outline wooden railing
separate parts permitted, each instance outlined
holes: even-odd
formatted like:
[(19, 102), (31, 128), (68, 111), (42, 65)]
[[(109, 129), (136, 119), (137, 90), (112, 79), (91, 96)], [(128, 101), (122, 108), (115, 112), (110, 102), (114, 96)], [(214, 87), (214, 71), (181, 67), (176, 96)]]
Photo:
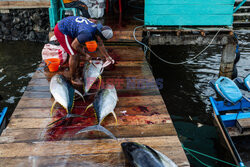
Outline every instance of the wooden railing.
[(0, 3), (0, 9), (18, 9), (35, 8), (49, 8), (50, 6), (50, 0), (3, 0), (3, 1), (1, 0)]

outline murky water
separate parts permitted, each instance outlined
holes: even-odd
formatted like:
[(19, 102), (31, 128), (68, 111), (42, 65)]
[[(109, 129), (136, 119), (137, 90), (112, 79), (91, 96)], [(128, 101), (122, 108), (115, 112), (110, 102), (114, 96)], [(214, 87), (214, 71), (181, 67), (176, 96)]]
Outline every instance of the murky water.
[(41, 58), (41, 50), (44, 44), (29, 42), (19, 41), (17, 42), (6, 42), (0, 43), (0, 95), (2, 96), (3, 100), (0, 101), (0, 109), (6, 106), (8, 107), (8, 115), (9, 117), (15, 108), (23, 93), (33, 73), (37, 67), (40, 62)]
[[(213, 118), (211, 115), (212, 109), (208, 97), (215, 95), (214, 91), (207, 86), (210, 80), (218, 77), (220, 58), (222, 47), (218, 46), (212, 46), (197, 59), (185, 65), (177, 66), (169, 66), (152, 57), (152, 62), (153, 72), (156, 78), (164, 78), (164, 86), (161, 92), (173, 120), (181, 142), (187, 147), (206, 154), (231, 162), (233, 162), (228, 150), (224, 146), (225, 143), (221, 142), (219, 133), (212, 122)], [(41, 60), (41, 50), (44, 44), (38, 43), (25, 42), (8, 42), (0, 43), (0, 95), (4, 98), (0, 103), (1, 108), (5, 106), (9, 106), (9, 115), (12, 113), (23, 93), (31, 77)], [(157, 53), (168, 60), (179, 62), (184, 60), (198, 53), (204, 47), (190, 46), (170, 47), (158, 46), (153, 48)], [(238, 32), (240, 40), (241, 59), (237, 65), (239, 76), (246, 76), (250, 71), (250, 35), (245, 32)], [(226, 166), (226, 165), (203, 157), (195, 154), (203, 162), (211, 166)], [(188, 156), (192, 166), (203, 166), (189, 155)], [(249, 147), (245, 147), (240, 140), (237, 145), (240, 150), (249, 151)], [(245, 152), (242, 156), (249, 156)]]
[[(213, 118), (211, 114), (212, 110), (209, 99), (209, 96), (215, 96), (215, 92), (208, 86), (208, 82), (212, 79), (217, 79), (218, 77), (221, 56), (222, 48), (221, 46), (211, 46), (208, 50), (203, 53), (199, 58), (185, 65), (174, 66), (166, 64), (153, 57), (151, 62), (153, 71), (155, 78), (164, 78), (164, 88), (160, 90), (172, 118), (180, 139), (183, 144), (187, 147), (226, 161), (233, 162), (228, 150), (223, 147), (224, 144), (220, 139), (219, 133), (213, 123)], [(190, 46), (169, 47), (163, 46), (158, 46), (153, 48), (157, 53), (159, 55), (167, 60), (174, 62), (178, 62), (183, 61), (199, 53), (204, 47)], [(241, 58), (237, 65), (239, 77), (243, 77), (250, 73), (250, 34), (245, 32), (237, 32), (240, 40), (240, 44)], [(226, 166), (226, 165), (195, 154), (193, 155), (197, 156), (202, 161), (210, 166)], [(237, 144), (239, 150), (249, 151), (241, 155), (245, 157), (250, 155), (250, 149), (247, 150), (242, 144)], [(201, 164), (189, 155), (188, 157), (193, 166), (202, 166)]]

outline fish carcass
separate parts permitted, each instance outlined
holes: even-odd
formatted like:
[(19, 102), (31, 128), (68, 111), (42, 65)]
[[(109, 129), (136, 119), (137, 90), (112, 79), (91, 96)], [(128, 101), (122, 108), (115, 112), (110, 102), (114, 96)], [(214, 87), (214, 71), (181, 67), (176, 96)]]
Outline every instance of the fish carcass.
[(114, 85), (109, 85), (104, 89), (99, 90), (94, 99), (93, 103), (88, 106), (85, 111), (89, 108), (93, 106), (95, 111), (98, 123), (98, 124), (93, 126), (87, 127), (77, 132), (77, 134), (89, 131), (99, 131), (103, 132), (114, 139), (116, 139), (116, 138), (112, 133), (102, 126), (100, 125), (106, 116), (112, 113), (115, 118), (117, 125), (117, 118), (115, 113), (114, 110), (118, 100), (117, 93), (115, 88)]
[(84, 95), (88, 95), (88, 92), (97, 79), (98, 77), (99, 79), (99, 90), (100, 88), (102, 79), (101, 75), (104, 69), (105, 65), (102, 60), (92, 60), (91, 62), (87, 62), (84, 64), (83, 73), (83, 85)]
[(55, 100), (54, 99), (54, 103), (52, 105), (50, 114), (52, 117), (53, 109), (56, 103), (59, 103), (62, 107), (66, 109), (67, 115), (48, 125), (49, 126), (61, 120), (71, 117), (83, 117), (83, 116), (75, 114), (72, 114), (71, 112), (74, 105), (74, 103), (75, 93), (76, 93), (83, 98), (82, 94), (80, 92), (73, 88), (72, 84), (66, 81), (66, 79), (63, 75), (59, 75), (57, 74), (53, 76), (50, 82), (50, 91)]
[(134, 142), (125, 142), (121, 143), (121, 146), (126, 158), (132, 166), (137, 167), (177, 167), (177, 165), (165, 155), (158, 151), (151, 148), (151, 147), (141, 144)]

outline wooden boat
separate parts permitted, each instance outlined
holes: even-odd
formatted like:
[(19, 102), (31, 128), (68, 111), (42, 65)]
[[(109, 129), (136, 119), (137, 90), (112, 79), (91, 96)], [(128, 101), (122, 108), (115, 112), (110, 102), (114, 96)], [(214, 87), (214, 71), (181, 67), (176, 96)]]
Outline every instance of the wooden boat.
[[(221, 77), (215, 82), (210, 82), (210, 86), (212, 86), (224, 100), (222, 101), (217, 101), (211, 96), (210, 99), (213, 109), (213, 114), (215, 121), (219, 128), (224, 138), (229, 149), (238, 165), (243, 167), (244, 164), (231, 138), (235, 136), (243, 136), (250, 135), (250, 98), (244, 97), (239, 89), (235, 83), (231, 80), (225, 77)], [(228, 90), (226, 90), (227, 88), (228, 86)]]
[(5, 130), (6, 124), (6, 117), (7, 109), (9, 108), (5, 107), (4, 107), (2, 111), (1, 113), (0, 111), (0, 136), (3, 130), (4, 128)]

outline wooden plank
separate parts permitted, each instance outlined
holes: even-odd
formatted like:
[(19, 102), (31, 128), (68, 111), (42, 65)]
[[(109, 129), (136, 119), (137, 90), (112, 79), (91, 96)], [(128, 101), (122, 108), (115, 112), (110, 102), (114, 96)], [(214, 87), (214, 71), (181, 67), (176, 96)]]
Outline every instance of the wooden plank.
[[(162, 26), (166, 25), (171, 26), (185, 25), (198, 26), (204, 26), (211, 25), (215, 26), (228, 25), (232, 25), (233, 20), (233, 16), (231, 15), (184, 15), (186, 16), (180, 15), (150, 15), (146, 17), (145, 18), (145, 25), (155, 25)], [(195, 23), (194, 20), (193, 20), (195, 17)]]
[(240, 124), (242, 128), (250, 128), (250, 118), (246, 118), (248, 119), (239, 119), (237, 120), (239, 124)]
[[(155, 84), (149, 85), (148, 83), (147, 86), (143, 87), (141, 86), (139, 87), (139, 85), (137, 84), (137, 82), (139, 83), (138, 80), (136, 80), (137, 82), (135, 83), (136, 84), (135, 86), (133, 86), (132, 85), (130, 86), (127, 84), (119, 84), (125, 86), (125, 85), (128, 85), (128, 86), (125, 87), (122, 87), (122, 86), (116, 86), (116, 90), (117, 90), (118, 94), (123, 95), (123, 94), (126, 94), (126, 93), (130, 95), (135, 94), (136, 97), (136, 94), (142, 94), (142, 95), (150, 95), (151, 92), (151, 95), (159, 95), (158, 87)], [(25, 92), (24, 92), (24, 97), (28, 97), (28, 96), (25, 95), (29, 95), (29, 97), (36, 97), (36, 96), (39, 96), (40, 93), (50, 93), (50, 90), (49, 90), (49, 85), (44, 85), (44, 86), (36, 86), (36, 85), (31, 85), (26, 88)], [(80, 92), (82, 92), (82, 87), (79, 88), (77, 87), (76, 89), (78, 89)], [(31, 96), (32, 94), (37, 93), (38, 95)], [(136, 85), (138, 85), (138, 87), (136, 87)], [(115, 78), (114, 78), (114, 81), (115, 81)]]
[(244, 131), (244, 133), (240, 133), (238, 129), (235, 127), (231, 127), (227, 128), (228, 130), (228, 132), (231, 137), (246, 136), (250, 135), (250, 131)]
[[(138, 89), (126, 89), (126, 86), (124, 89), (120, 89), (116, 87), (117, 93), (119, 97), (124, 97), (139, 96), (156, 95), (160, 95), (159, 90), (153, 87), (152, 88), (150, 87)], [(28, 98), (48, 98), (52, 97), (51, 93), (48, 91), (41, 91), (43, 92), (35, 91), (33, 92), (29, 91), (25, 91), (23, 95), (23, 97)], [(79, 91), (83, 92), (83, 91), (82, 87)]]
[[(115, 110), (117, 116), (128, 115), (132, 116), (139, 115), (143, 115), (148, 116), (146, 115), (161, 114), (166, 114), (166, 109), (165, 104), (160, 104), (162, 105), (141, 106), (137, 106), (127, 107), (128, 106), (122, 107), (116, 107)], [(27, 108), (23, 109), (19, 108), (16, 108), (14, 114), (13, 112), (12, 118), (48, 118), (52, 117), (49, 115), (50, 110), (50, 106), (49, 108)], [(55, 109), (61, 109), (61, 108), (58, 104), (57, 106), (56, 104)], [(82, 108), (82, 106), (76, 106), (75, 109)]]
[(180, 143), (175, 141), (179, 138), (176, 136), (163, 136), (159, 137), (152, 137), (124, 139), (120, 139), (116, 141), (112, 139), (82, 140), (62, 141), (54, 141), (52, 142), (48, 141), (29, 143), (14, 143), (0, 144), (0, 158), (7, 157), (12, 157), (37, 156), (49, 156), (68, 155), (85, 154), (83, 155), (94, 154), (101, 154), (121, 152), (120, 143), (127, 141), (132, 141), (141, 143), (153, 147), (151, 148), (162, 147), (168, 147), (172, 148), (177, 147), (181, 147)]
[[(65, 140), (78, 140), (82, 139), (87, 140), (93, 139), (110, 138), (106, 134), (99, 132), (95, 131), (91, 132), (83, 133), (76, 135), (76, 133), (83, 128), (81, 127), (76, 127), (66, 126), (62, 127), (56, 127), (49, 129), (40, 129), (36, 128), (28, 129), (30, 128), (20, 129), (6, 129), (0, 138), (0, 143), (4, 143), (27, 142), (44, 141)], [(165, 124), (156, 124), (142, 125), (132, 126), (134, 125), (123, 126), (107, 127), (110, 132), (114, 134), (118, 138), (143, 137), (162, 136), (176, 136), (176, 133), (172, 123), (167, 123)], [(132, 131), (128, 129), (134, 129)]]
[[(44, 157), (38, 157), (34, 156), (27, 158), (29, 157), (15, 158), (0, 158), (4, 165), (10, 167), (16, 166), (16, 164), (26, 166), (32, 166), (34, 163), (38, 166), (64, 166), (65, 164), (69, 167), (77, 167), (75, 166), (82, 167), (90, 166), (97, 167), (108, 167), (112, 166), (117, 167), (128, 167), (130, 166), (125, 160), (122, 153), (111, 153), (109, 154), (98, 154), (85, 156), (79, 155), (62, 156)], [(187, 162), (183, 164), (183, 160), (181, 157), (177, 156), (171, 159), (180, 167), (185, 167), (189, 166)], [(174, 153), (178, 154), (178, 150), (173, 150), (175, 151)]]
[[(154, 78), (149, 68), (148, 69), (146, 67), (139, 69), (141, 68), (134, 68), (137, 70), (131, 71), (130, 72), (129, 67), (118, 67), (109, 71), (105, 71), (102, 75), (103, 78), (130, 78), (141, 79), (145, 78), (146, 79), (150, 79), (150, 80)], [(46, 67), (44, 71), (45, 72), (37, 72), (33, 75), (32, 80), (33, 82), (33, 79), (37, 79), (37, 78), (41, 79), (45, 79), (50, 80), (52, 76), (56, 75), (54, 74), (59, 74), (63, 75), (67, 78), (70, 78), (69, 70), (66, 70), (66, 68), (60, 68), (59, 71), (51, 73), (51, 71), (50, 73)], [(121, 69), (127, 70), (125, 71), (118, 71), (118, 70), (122, 70)], [(143, 72), (144, 68), (147, 69), (145, 72)], [(112, 72), (116, 69), (117, 69), (117, 71), (116, 72)], [(112, 75), (113, 74), (115, 75)]]
[[(138, 67), (145, 66), (149, 65), (144, 61), (140, 61), (136, 60), (134, 61), (116, 61), (115, 63), (115, 67)], [(69, 67), (69, 65), (67, 61), (66, 63), (61, 66), (61, 67), (65, 68)], [(84, 62), (82, 62), (84, 61), (80, 62), (80, 66), (81, 68), (84, 67)], [(43, 64), (42, 66), (44, 66)]]
[(50, 6), (50, 1), (48, 0), (38, 0), (34, 1), (28, 0), (25, 1), (25, 0), (20, 1), (16, 0), (12, 1), (0, 1), (0, 9), (18, 9), (35, 8), (49, 8)]
[[(117, 117), (118, 121), (118, 125), (122, 126), (131, 125), (138, 125), (157, 124), (172, 123), (170, 116), (167, 114), (161, 114), (159, 115), (155, 114), (150, 116), (139, 115), (133, 116), (129, 116), (125, 115)], [(16, 118), (12, 119), (9, 123), (8, 128), (12, 129), (27, 128), (47, 128), (48, 124), (55, 120), (59, 119), (59, 117), (55, 117), (54, 119), (52, 118)], [(83, 128), (90, 125), (95, 125), (96, 123), (96, 119), (93, 112), (92, 111), (92, 116), (87, 118), (76, 118), (76, 119), (72, 121), (77, 123), (74, 125), (71, 126), (73, 127), (78, 127)], [(105, 118), (102, 124), (102, 125), (107, 126), (114, 126), (116, 125), (115, 120), (112, 116), (113, 115), (109, 115), (109, 116)]]
[(160, 0), (147, 0), (144, 2), (148, 5), (151, 4), (149, 5), (155, 4), (162, 5), (166, 4), (173, 5), (180, 5), (184, 4), (187, 5), (191, 5), (204, 4), (204, 6), (210, 4), (214, 5), (221, 4), (234, 4), (234, 0), (219, 0), (221, 1), (215, 0), (205, 0), (207, 1), (199, 0), (191, 0), (193, 1), (187, 0), (177, 0), (179, 1), (173, 0), (164, 1)]
[[(0, 158), (0, 160), (4, 166), (13, 167), (17, 165), (24, 166), (31, 166), (35, 164), (40, 167), (41, 166), (58, 166), (77, 167), (75, 166), (82, 167), (90, 166), (97, 167), (108, 167), (112, 166), (117, 167), (129, 167), (130, 165), (125, 161), (123, 153), (110, 153), (106, 154), (92, 154), (85, 156), (87, 155), (78, 155), (56, 156), (42, 156), (44, 157), (38, 156), (23, 157), (13, 158)], [(183, 159), (182, 157), (176, 156), (172, 158), (171, 159), (180, 167), (185, 167), (189, 166), (187, 160)], [(176, 154), (180, 154), (182, 152), (178, 152), (179, 146), (172, 151), (172, 152)]]
[(229, 14), (232, 15), (233, 13), (233, 4), (229, 5), (222, 4), (218, 5), (212, 4), (206, 4), (206, 7), (204, 7), (204, 4), (191, 5), (189, 6), (185, 4), (181, 5), (171, 5), (167, 4), (161, 5), (161, 7), (160, 8), (158, 4), (156, 5), (151, 5), (145, 8), (145, 12), (146, 14), (155, 15), (190, 15), (194, 14), (201, 15), (212, 15), (210, 14), (217, 15), (225, 15)]
[[(117, 107), (124, 106), (122, 107), (139, 106), (148, 106), (164, 104), (163, 100), (162, 100), (161, 96), (155, 95), (157, 96), (152, 95), (150, 96), (143, 96), (125, 97), (119, 97), (119, 100), (117, 104)], [(48, 108), (52, 106), (53, 100), (48, 98), (49, 99), (40, 99), (26, 98), (22, 98), (19, 102), (16, 108)], [(90, 102), (83, 104), (79, 102), (79, 105), (85, 106), (89, 104)]]

